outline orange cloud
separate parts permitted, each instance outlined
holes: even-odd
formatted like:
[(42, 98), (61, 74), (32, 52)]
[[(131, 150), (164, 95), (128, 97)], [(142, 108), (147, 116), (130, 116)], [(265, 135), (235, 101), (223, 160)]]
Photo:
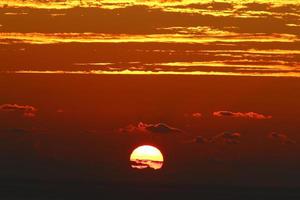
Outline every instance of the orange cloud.
[(259, 120), (266, 119), (270, 119), (273, 117), (270, 115), (265, 115), (254, 112), (246, 112), (244, 113), (240, 112), (224, 111), (215, 111), (217, 112), (213, 112), (213, 116), (218, 117), (225, 117), (242, 118), (255, 119)]
[(183, 0), (140, 0), (140, 2), (156, 2), (165, 3), (176, 2), (180, 2)]
[(0, 111), (7, 112), (20, 112), (22, 113), (24, 117), (35, 117), (36, 115), (37, 109), (35, 107), (28, 105), (9, 104), (2, 104), (4, 105), (0, 105)]
[(193, 112), (191, 116), (195, 118), (201, 118), (202, 116), (202, 114), (198, 112), (194, 113)]
[(195, 113), (188, 113), (184, 114), (184, 117), (188, 118), (192, 118), (197, 119), (202, 118), (203, 114), (202, 116), (202, 113), (198, 112), (193, 112)]

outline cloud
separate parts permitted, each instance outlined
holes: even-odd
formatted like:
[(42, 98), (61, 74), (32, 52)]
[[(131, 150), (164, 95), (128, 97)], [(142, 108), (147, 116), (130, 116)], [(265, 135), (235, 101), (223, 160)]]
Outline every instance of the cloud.
[(131, 160), (131, 166), (132, 168), (141, 169), (151, 168), (155, 170), (159, 169), (163, 166), (163, 162), (159, 161), (147, 160), (142, 160), (134, 159), (136, 160)]
[(179, 133), (183, 132), (183, 131), (177, 128), (175, 128), (163, 123), (152, 124), (142, 123), (144, 122), (140, 122), (136, 125), (129, 124), (131, 125), (129, 125), (124, 128), (120, 128), (119, 131), (120, 132), (129, 133), (138, 132), (155, 133), (165, 134), (174, 133)]
[(296, 141), (290, 138), (285, 134), (275, 132), (271, 132), (268, 136), (271, 140), (279, 141), (282, 144), (295, 144), (296, 142)]
[(194, 9), (211, 10), (220, 10), (218, 11), (227, 10), (233, 10), (234, 6), (235, 5), (231, 3), (221, 2), (213, 2), (209, 3), (195, 3), (183, 5), (176, 6), (178, 7)]
[(195, 138), (191, 140), (186, 142), (187, 143), (191, 143), (204, 144), (211, 143), (222, 142), (226, 144), (236, 144), (240, 143), (240, 140), (241, 134), (237, 132), (235, 132), (226, 131), (222, 133), (214, 136), (211, 138), (206, 138), (200, 135), (195, 137)]
[(240, 140), (241, 134), (237, 132), (235, 132), (226, 131), (222, 133), (215, 136), (210, 139), (210, 142), (213, 143), (219, 141), (221, 141), (227, 144), (236, 144), (240, 143)]
[(183, 0), (139, 0), (139, 2), (156, 2), (165, 3), (176, 2), (180, 2)]
[(2, 104), (4, 105), (0, 105), (0, 111), (7, 112), (18, 112), (22, 113), (24, 117), (35, 117), (36, 115), (37, 109), (35, 107), (28, 105), (9, 104)]
[(266, 119), (270, 119), (273, 117), (270, 115), (265, 115), (254, 112), (246, 112), (244, 113), (240, 112), (224, 111), (215, 111), (217, 112), (213, 112), (213, 116), (218, 117), (227, 117), (242, 118), (255, 119), (259, 120)]
[(198, 118), (202, 118), (203, 114), (202, 116), (202, 113), (198, 112), (193, 112), (195, 113), (187, 114), (183, 115), (188, 118), (188, 117), (198, 119)]
[(159, 2), (181, 2), (183, 0), (159, 0)]
[(194, 140), (195, 143), (202, 144), (207, 143), (210, 141), (208, 139), (202, 136), (196, 136)]
[(183, 142), (186, 143), (194, 143), (201, 144), (205, 144), (210, 142), (210, 140), (200, 135), (198, 137), (197, 135), (194, 139)]
[(270, 11), (273, 5), (269, 3), (258, 3), (254, 2), (252, 3), (248, 3), (244, 4), (245, 7), (240, 9), (240, 10), (253, 11)]

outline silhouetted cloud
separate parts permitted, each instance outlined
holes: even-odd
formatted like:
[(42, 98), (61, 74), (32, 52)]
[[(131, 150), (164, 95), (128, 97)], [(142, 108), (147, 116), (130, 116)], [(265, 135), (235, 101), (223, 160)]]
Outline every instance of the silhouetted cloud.
[(36, 115), (37, 109), (35, 107), (28, 105), (9, 104), (2, 104), (4, 105), (0, 105), (0, 111), (7, 112), (18, 112), (22, 113), (24, 117), (35, 117)]
[(200, 135), (199, 135), (194, 138), (190, 140), (183, 142), (186, 143), (190, 143), (201, 144), (205, 144), (210, 143), (210, 140), (209, 139), (204, 137)]
[(119, 131), (120, 132), (130, 133), (135, 132), (141, 132), (156, 133), (165, 134), (174, 133), (178, 133), (183, 132), (183, 131), (177, 128), (175, 128), (163, 123), (151, 124), (141, 122), (136, 125), (132, 125), (132, 124), (129, 125), (124, 128), (120, 128)]
[(200, 135), (198, 137), (197, 135), (193, 141), (196, 143), (201, 144), (207, 143), (210, 141), (208, 139)]
[(224, 131), (226, 132), (221, 133), (210, 138), (207, 138), (200, 135), (196, 136), (195, 138), (191, 140), (186, 142), (187, 143), (193, 143), (202, 144), (213, 143), (220, 142), (228, 144), (236, 144), (240, 143), (240, 140), (241, 134), (237, 132)]
[(240, 112), (224, 111), (215, 111), (217, 112), (213, 112), (213, 116), (220, 117), (227, 117), (242, 118), (255, 119), (259, 120), (264, 119), (269, 119), (273, 117), (271, 115), (267, 115), (261, 114), (254, 112), (246, 112), (244, 113)]
[(286, 134), (274, 132), (272, 132), (267, 136), (272, 140), (274, 140), (280, 142), (282, 144), (295, 144), (296, 142), (296, 141), (288, 137)]
[(241, 134), (237, 132), (235, 132), (226, 131), (222, 133), (215, 136), (210, 139), (210, 143), (211, 141), (212, 143), (216, 142), (220, 140), (225, 143), (228, 144), (236, 144), (240, 143), (240, 140)]
[(159, 161), (147, 160), (141, 160), (137, 159), (135, 160), (131, 160), (131, 167), (137, 169), (142, 169), (151, 168), (155, 170), (159, 169), (163, 166), (163, 162)]

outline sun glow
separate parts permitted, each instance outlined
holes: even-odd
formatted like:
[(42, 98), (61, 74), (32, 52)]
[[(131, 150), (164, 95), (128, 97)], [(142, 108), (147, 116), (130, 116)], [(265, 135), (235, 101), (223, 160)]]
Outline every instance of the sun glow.
[(137, 147), (139, 148), (134, 149), (130, 156), (130, 161), (132, 162), (131, 167), (134, 168), (141, 169), (148, 168), (159, 169), (162, 167), (164, 159), (163, 160), (163, 156), (159, 149), (149, 145), (145, 145), (141, 146)]

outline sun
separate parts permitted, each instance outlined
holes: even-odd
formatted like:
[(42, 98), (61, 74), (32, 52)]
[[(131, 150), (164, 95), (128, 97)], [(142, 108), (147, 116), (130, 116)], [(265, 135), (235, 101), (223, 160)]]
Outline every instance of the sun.
[(133, 150), (133, 151), (130, 156), (131, 166), (133, 168), (140, 169), (151, 168), (156, 170), (162, 168), (164, 159), (162, 154), (160, 150), (155, 147), (148, 145), (142, 145), (144, 146), (140, 146)]

